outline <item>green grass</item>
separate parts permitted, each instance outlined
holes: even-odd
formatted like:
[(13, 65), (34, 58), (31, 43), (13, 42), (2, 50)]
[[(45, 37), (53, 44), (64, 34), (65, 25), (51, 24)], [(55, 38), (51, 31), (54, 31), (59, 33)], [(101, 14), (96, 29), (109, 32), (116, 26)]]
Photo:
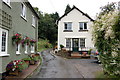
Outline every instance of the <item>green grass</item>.
[(52, 44), (50, 44), (48, 40), (46, 40), (40, 39), (38, 42), (38, 50), (36, 51), (40, 52), (50, 48), (52, 48)]
[(109, 76), (104, 74), (103, 71), (98, 71), (93, 74), (95, 74), (95, 78), (99, 78), (97, 79), (102, 78), (109, 78), (107, 79), (112, 78), (118, 78), (120, 77), (113, 76)]
[(104, 71), (98, 71), (93, 74), (95, 74), (95, 78), (106, 78), (106, 77), (103, 72)]

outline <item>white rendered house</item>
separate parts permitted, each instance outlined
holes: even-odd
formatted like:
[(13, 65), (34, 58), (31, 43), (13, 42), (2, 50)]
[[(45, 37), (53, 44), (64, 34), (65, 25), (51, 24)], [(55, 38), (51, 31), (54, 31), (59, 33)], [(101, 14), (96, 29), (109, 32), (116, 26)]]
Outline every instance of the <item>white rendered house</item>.
[(94, 20), (91, 18), (86, 14), (77, 8), (78, 7), (73, 6), (73, 7), (69, 12), (65, 14), (61, 17), (59, 18), (58, 23), (58, 50), (60, 50), (60, 45), (62, 45), (67, 49), (65, 50), (76, 51), (74, 52), (79, 51), (88, 51), (89, 49), (93, 49), (94, 47), (94, 45), (92, 41), (92, 24)]

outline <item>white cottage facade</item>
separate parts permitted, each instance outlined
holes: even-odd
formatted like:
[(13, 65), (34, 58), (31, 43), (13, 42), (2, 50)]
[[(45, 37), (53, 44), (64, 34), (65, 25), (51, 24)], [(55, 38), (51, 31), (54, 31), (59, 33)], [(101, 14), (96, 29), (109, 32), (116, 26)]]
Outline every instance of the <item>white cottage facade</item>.
[(62, 45), (67, 49), (65, 50), (76, 51), (74, 52), (79, 51), (88, 51), (90, 49), (94, 48), (94, 45), (92, 41), (92, 24), (94, 20), (88, 16), (88, 15), (84, 13), (76, 7), (74, 6), (69, 12), (65, 14), (61, 17), (60, 18), (58, 21), (58, 50), (60, 50), (60, 45)]

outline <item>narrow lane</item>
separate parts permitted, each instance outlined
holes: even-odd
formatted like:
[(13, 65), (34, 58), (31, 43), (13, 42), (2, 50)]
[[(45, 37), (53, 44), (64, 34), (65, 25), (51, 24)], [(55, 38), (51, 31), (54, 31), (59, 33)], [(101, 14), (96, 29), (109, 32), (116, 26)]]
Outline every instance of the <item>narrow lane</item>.
[(49, 50), (47, 50), (48, 51), (44, 51), (42, 54), (43, 58), (43, 64), (41, 70), (37, 75), (32, 76), (32, 78), (95, 78), (94, 72), (97, 71), (102, 70), (101, 66), (100, 66), (91, 59), (64, 59), (58, 56), (55, 56), (51, 55)]
[(36, 75), (31, 78), (83, 78), (83, 77), (79, 72), (74, 66), (75, 65), (73, 65), (68, 62), (67, 61), (67, 60), (60, 57), (56, 56), (55, 57), (50, 54), (49, 50), (47, 51), (45, 51), (42, 53), (44, 61), (43, 60), (43, 65), (41, 71)]

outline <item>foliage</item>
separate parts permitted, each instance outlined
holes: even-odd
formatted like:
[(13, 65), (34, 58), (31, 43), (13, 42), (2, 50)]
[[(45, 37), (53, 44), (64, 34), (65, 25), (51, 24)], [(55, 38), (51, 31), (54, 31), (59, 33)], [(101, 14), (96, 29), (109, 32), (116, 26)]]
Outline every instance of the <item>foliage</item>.
[(36, 61), (40, 60), (40, 56), (36, 56), (35, 54), (32, 54), (29, 56), (31, 60)]
[(110, 11), (114, 11), (116, 7), (115, 5), (117, 4), (113, 2), (112, 3), (108, 3), (108, 4), (100, 8), (101, 10), (100, 15), (103, 15), (109, 13)]
[(22, 38), (21, 34), (17, 33), (16, 34), (12, 36), (12, 41), (16, 43), (17, 44), (19, 44), (21, 42)]
[(106, 75), (114, 77), (119, 77), (120, 73), (120, 23), (119, 25), (120, 19), (120, 12), (113, 10), (110, 11), (102, 15), (99, 15), (97, 19), (94, 23), (93, 28), (94, 28), (93, 35), (93, 39), (95, 43), (95, 45), (98, 50), (101, 54), (100, 55), (100, 59), (103, 65), (104, 74), (105, 72), (106, 74)]
[(66, 6), (65, 13), (68, 13), (71, 9), (70, 5), (69, 4)]
[(32, 59), (29, 57), (21, 59), (25, 61), (30, 61)]
[[(52, 48), (52, 44), (49, 43), (49, 40), (45, 39), (47, 40), (39, 39), (38, 44), (38, 51), (42, 51), (49, 48)], [(47, 44), (47, 48), (45, 47)]]
[(6, 71), (15, 71), (17, 69), (20, 71), (27, 68), (29, 66), (22, 60), (13, 60), (15, 61), (11, 61), (6, 67)]
[(92, 50), (93, 49), (89, 49), (88, 54), (90, 55)]
[(64, 47), (61, 43), (60, 46), (61, 49), (64, 48)]
[(41, 39), (45, 39), (49, 40), (50, 43), (55, 44), (55, 43), (57, 40), (57, 27), (56, 20), (58, 20), (59, 16), (60, 15), (56, 12), (51, 14), (45, 13), (44, 15), (40, 10), (39, 12), (38, 8), (34, 8), (37, 12), (39, 14), (40, 20), (38, 22), (38, 38)]
[(26, 36), (24, 39), (23, 38), (21, 42), (23, 46), (24, 45), (26, 44), (29, 45), (30, 43), (30, 38)]
[(32, 39), (30, 41), (30, 45), (34, 46), (32, 45), (37, 42), (35, 41), (37, 40)]

